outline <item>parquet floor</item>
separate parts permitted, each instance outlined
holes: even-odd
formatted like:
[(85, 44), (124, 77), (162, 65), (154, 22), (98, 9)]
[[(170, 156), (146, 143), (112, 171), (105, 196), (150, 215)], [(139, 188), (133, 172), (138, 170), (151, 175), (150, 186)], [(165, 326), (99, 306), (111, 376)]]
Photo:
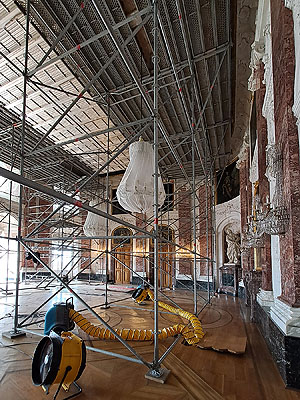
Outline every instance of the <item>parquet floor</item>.
[[(300, 400), (300, 393), (286, 389), (261, 335), (255, 325), (250, 323), (241, 311), (239, 300), (219, 294), (200, 314), (200, 319), (207, 334), (213, 336), (216, 343), (230, 343), (246, 336), (247, 340), (246, 353), (238, 355), (200, 349), (183, 345), (180, 340), (164, 361), (163, 365), (172, 371), (164, 385), (145, 379), (146, 367), (107, 355), (88, 351), (87, 366), (78, 383), (82, 386), (83, 392), (77, 399), (103, 399), (107, 400), (130, 399), (152, 399), (175, 400), (179, 399), (220, 400)], [(23, 400), (52, 399), (56, 386), (51, 387), (50, 395), (46, 396), (41, 388), (33, 386), (31, 379), (31, 358), (40, 337), (28, 333), (25, 338), (10, 341), (1, 337), (0, 358), (0, 400)], [(150, 304), (140, 307), (133, 304), (127, 293), (114, 291), (109, 291), (109, 301), (116, 302), (107, 310), (96, 308), (97, 312), (113, 327), (136, 328), (153, 328), (153, 315)], [(21, 291), (19, 302), (19, 313), (23, 318), (50, 296), (54, 289), (47, 291), (32, 289), (28, 287)], [(14, 306), (14, 296), (0, 296), (0, 332), (11, 329)], [(92, 306), (103, 304), (103, 287), (80, 284), (73, 288)], [(86, 345), (126, 355), (130, 355), (128, 350), (119, 342), (93, 340), (80, 330), (79, 334), (86, 340)], [(185, 309), (192, 311), (192, 293), (179, 290), (175, 292), (164, 292)], [(146, 361), (152, 361), (153, 345), (148, 342), (129, 342)], [(50, 307), (46, 304), (29, 322), (35, 323), (29, 328), (39, 333), (43, 332), (43, 314)], [(164, 313), (159, 316), (159, 327), (171, 325), (181, 321), (179, 317)], [(64, 290), (50, 302), (65, 301), (70, 295)], [(172, 342), (172, 338), (160, 343), (160, 355)], [(75, 308), (79, 310), (83, 307), (76, 301)], [(63, 399), (67, 394), (61, 393), (57, 400)], [(95, 318), (84, 312), (94, 323)], [(199, 308), (205, 303), (199, 299)]]

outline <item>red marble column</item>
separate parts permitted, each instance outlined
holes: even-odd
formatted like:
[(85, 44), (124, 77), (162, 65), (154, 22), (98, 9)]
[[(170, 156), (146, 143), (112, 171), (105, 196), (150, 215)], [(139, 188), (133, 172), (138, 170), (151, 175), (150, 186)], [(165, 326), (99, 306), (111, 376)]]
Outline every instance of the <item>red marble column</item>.
[[(43, 219), (49, 216), (50, 214), (53, 210), (53, 203), (47, 200), (40, 199), (40, 214), (41, 212), (40, 218)], [(49, 265), (51, 261), (51, 247), (45, 243), (43, 246), (44, 249), (42, 253), (44, 262)], [(46, 238), (51, 236), (51, 228), (47, 225), (44, 230), (39, 234), (39, 237), (44, 237)]]
[[(199, 241), (200, 252), (201, 256), (205, 257), (212, 258), (212, 235), (211, 202), (211, 197), (210, 186), (207, 187), (207, 191), (205, 185), (200, 187), (198, 195), (199, 195)], [(200, 266), (200, 275), (207, 275), (207, 261), (201, 261)], [(206, 236), (208, 231), (208, 237)]]
[(283, 159), (283, 189), (287, 208), (290, 215), (290, 220), (288, 229), (285, 235), (280, 235), (281, 269), (282, 294), (280, 299), (292, 306), (300, 307), (300, 174), (298, 133), (295, 118), (292, 111), (293, 104), (295, 64), (294, 35), (294, 31), (292, 11), (284, 7), (284, 0), (272, 0), (271, 5), (272, 39), (274, 86), (275, 136), (276, 134), (276, 143), (281, 144)]
[[(266, 147), (268, 143), (267, 122), (262, 114), (262, 110), (265, 96), (266, 88), (263, 83), (264, 75), (264, 64), (260, 62), (260, 66), (257, 70), (257, 77), (260, 81), (260, 88), (255, 92), (256, 98), (256, 109), (257, 131), (258, 161), (259, 191), (260, 198), (263, 205), (266, 201), (266, 197), (269, 196), (269, 183), (265, 174), (266, 172)], [(261, 253), (262, 283), (262, 289), (268, 291), (272, 291), (272, 276), (271, 253), (271, 239), (269, 235), (265, 235), (264, 247), (260, 249)]]
[[(81, 253), (80, 268), (82, 269), (86, 267), (91, 261), (91, 240), (89, 239), (82, 239), (81, 242)], [(82, 226), (84, 225), (87, 215), (88, 212), (86, 211), (82, 211), (81, 214), (82, 222)]]
[[(53, 208), (52, 203), (48, 200), (43, 199), (35, 192), (27, 188), (24, 190), (25, 198), (23, 214), (23, 236), (26, 236), (33, 231), (35, 227), (47, 217), (52, 212)], [(34, 246), (34, 251), (38, 251), (42, 260), (48, 265), (50, 264), (50, 253), (48, 241), (44, 243), (37, 245), (39, 247), (30, 245), (32, 249)], [(51, 230), (49, 225), (45, 224), (40, 228), (38, 233), (33, 236), (41, 238), (48, 238), (51, 234)], [(27, 267), (32, 268), (36, 266), (32, 260), (25, 260), (25, 253), (22, 261), (24, 266), (26, 262)], [(42, 268), (41, 264), (38, 268)]]
[[(247, 150), (247, 154), (244, 161), (240, 162), (239, 170), (240, 172), (239, 177), (240, 175), (240, 196), (241, 218), (241, 229), (242, 233), (244, 232), (246, 227), (247, 221), (247, 216), (251, 215), (252, 191), (251, 184), (249, 180), (249, 147)], [(241, 258), (243, 274), (244, 276), (244, 273), (253, 269), (253, 266), (251, 254), (252, 250), (248, 249), (250, 250), (242, 251)]]
[[(137, 237), (136, 242), (136, 249), (137, 253), (136, 262), (136, 271), (139, 272), (143, 272), (145, 268), (146, 271), (146, 259), (142, 259), (142, 254), (138, 253), (142, 251), (146, 252), (146, 244), (147, 246), (146, 240), (148, 239), (138, 239)], [(136, 213), (136, 226), (142, 228), (142, 229), (146, 229), (146, 215), (141, 213)], [(141, 234), (141, 233), (137, 233), (136, 236), (142, 235)]]
[[(192, 226), (191, 213), (191, 196), (189, 192), (186, 187), (182, 187), (178, 193), (178, 206), (179, 228), (179, 245), (191, 249), (191, 230)], [(186, 256), (188, 257), (182, 257), (178, 258), (179, 264), (179, 274), (191, 274), (191, 268), (192, 262), (191, 264), (192, 257)]]
[[(30, 197), (30, 193), (31, 193), (29, 188), (24, 188), (23, 205), (23, 211), (22, 232), (22, 236), (24, 237), (28, 235), (33, 229), (30, 225), (31, 223), (29, 201)], [(21, 268), (25, 267), (26, 266), (30, 268), (33, 268), (33, 264), (32, 260), (26, 260), (25, 258), (27, 254), (24, 250), (23, 252), (22, 260), (21, 264)]]

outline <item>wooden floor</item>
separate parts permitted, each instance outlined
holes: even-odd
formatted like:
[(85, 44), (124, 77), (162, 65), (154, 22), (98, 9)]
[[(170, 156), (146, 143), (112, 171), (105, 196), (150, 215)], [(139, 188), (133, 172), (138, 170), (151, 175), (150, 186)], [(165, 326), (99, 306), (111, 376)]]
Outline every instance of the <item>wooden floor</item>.
[[(215, 335), (217, 341), (229, 343), (247, 335), (246, 353), (238, 355), (184, 346), (180, 340), (164, 361), (163, 366), (172, 371), (164, 385), (144, 379), (147, 367), (88, 350), (87, 367), (78, 382), (84, 391), (77, 399), (146, 399), (168, 399), (231, 400), (241, 399), (250, 400), (300, 400), (300, 393), (286, 389), (261, 335), (255, 325), (247, 321), (245, 312), (241, 312), (239, 300), (221, 295), (212, 299), (212, 304), (205, 307), (199, 317), (207, 334)], [(11, 341), (1, 337), (0, 358), (0, 400), (21, 400), (50, 399), (56, 390), (56, 384), (51, 388), (50, 395), (46, 396), (40, 387), (33, 386), (31, 379), (31, 358), (40, 337), (29, 334), (24, 338)], [(151, 304), (139, 307), (133, 303), (126, 292), (109, 290), (109, 301), (113, 302), (112, 307), (106, 310), (96, 308), (97, 312), (113, 327), (134, 328), (153, 328), (153, 314), (150, 310)], [(29, 288), (21, 291), (19, 314), (24, 317), (51, 295), (53, 289), (47, 292)], [(9, 330), (12, 325), (12, 317), (14, 309), (14, 296), (0, 296), (0, 331)], [(78, 284), (73, 288), (91, 305), (101, 305), (104, 299), (102, 286)], [(119, 342), (92, 340), (82, 331), (78, 333), (86, 340), (86, 345), (126, 355), (130, 355), (127, 349)], [(164, 292), (185, 309), (192, 311), (192, 294), (186, 291)], [(146, 361), (152, 361), (153, 345), (147, 342), (129, 342)], [(43, 332), (43, 315), (49, 306), (47, 305), (30, 320), (35, 323), (29, 328), (39, 333)], [(159, 316), (159, 327), (171, 325), (180, 321), (179, 317), (164, 313)], [(63, 290), (51, 303), (64, 300), (70, 296)], [(172, 342), (172, 338), (160, 343), (160, 355)], [(63, 392), (57, 399), (62, 399), (67, 395)], [(199, 299), (199, 309), (205, 303)], [(88, 313), (84, 312), (91, 320), (96, 321)], [(79, 310), (81, 306), (75, 302), (75, 308)]]

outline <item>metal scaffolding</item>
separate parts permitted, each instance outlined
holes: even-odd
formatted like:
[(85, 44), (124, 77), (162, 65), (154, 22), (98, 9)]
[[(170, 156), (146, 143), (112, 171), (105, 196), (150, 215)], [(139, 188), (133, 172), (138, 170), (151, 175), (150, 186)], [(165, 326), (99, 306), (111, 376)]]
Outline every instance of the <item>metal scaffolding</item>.
[[(21, 117), (10, 110), (8, 121), (4, 119), (5, 107), (0, 104), (1, 134), (9, 134), (10, 143), (2, 149), (4, 160), (11, 168), (0, 167), (0, 176), (20, 185), (18, 205), (18, 238), (11, 237), (9, 220), (6, 240), (18, 242), (18, 254), (15, 284), (15, 309), (13, 335), (27, 331), (32, 324), (29, 319), (65, 288), (114, 335), (135, 357), (129, 357), (99, 349), (90, 349), (145, 365), (154, 378), (160, 376), (162, 362), (179, 338), (160, 356), (158, 343), (159, 325), (158, 298), (162, 296), (180, 308), (164, 291), (162, 281), (167, 276), (172, 288), (183, 288), (193, 295), (194, 313), (197, 317), (210, 301), (214, 286), (216, 246), (214, 173), (216, 169), (225, 168), (228, 146), (226, 139), (230, 133), (230, 33), (229, 29), (230, 1), (226, 0), (221, 7), (228, 21), (222, 32), (218, 31), (216, 4), (213, 0), (206, 11), (211, 19), (211, 46), (208, 50), (204, 32), (206, 22), (198, 1), (194, 2), (198, 22), (193, 21), (200, 40), (196, 43), (187, 27), (188, 6), (177, 0), (173, 3), (173, 11), (166, 0), (137, 1), (138, 10), (114, 19), (106, 4), (99, 0), (88, 0), (80, 5), (72, 0), (66, 2), (58, 1), (61, 15), (45, 1), (26, 0), (16, 2), (26, 16), (24, 59), (23, 69), (6, 55), (4, 49), (0, 52), (14, 72), (23, 76), (23, 96)], [(154, 290), (154, 333), (153, 362), (148, 362), (127, 342), (123, 340), (75, 290), (73, 284), (86, 270), (91, 278), (91, 271), (99, 259), (103, 260), (101, 273), (105, 286), (105, 300), (102, 306), (109, 307), (108, 290), (109, 263), (113, 260), (123, 266), (142, 282), (147, 283)], [(126, 168), (128, 147), (140, 137), (153, 143), (154, 153), (154, 185), (153, 216), (131, 215), (136, 224), (112, 214), (111, 178)], [(45, 289), (57, 281), (61, 286), (21, 322), (18, 315), (18, 298), (20, 290), (21, 264), (26, 284), (31, 284), (38, 277), (43, 276), (33, 288)], [(158, 205), (158, 189), (159, 169), (163, 179), (176, 181), (174, 208), (184, 200), (191, 201), (190, 220), (184, 222), (180, 215), (170, 217), (170, 208)], [(46, 102), (55, 104), (56, 112), (52, 122), (41, 129), (34, 128), (28, 116), (29, 89), (38, 92)], [(63, 65), (76, 76), (79, 83), (69, 88), (43, 83), (42, 74), (58, 65)], [(96, 108), (103, 111), (102, 124), (87, 132), (72, 112), (81, 103)], [(142, 252), (130, 250), (130, 260), (143, 260), (143, 271), (138, 271), (120, 259), (121, 251), (116, 252), (128, 239), (143, 240)], [(88, 211), (107, 220), (104, 235), (87, 236), (82, 233), (82, 225)], [(30, 53), (31, 25), (39, 29), (50, 44), (42, 50), (43, 56), (32, 62)], [(41, 267), (29, 274), (22, 249), (36, 258)], [(115, 236), (109, 233), (110, 222), (130, 229), (133, 235)], [(60, 270), (54, 268), (55, 252), (70, 252), (71, 256), (65, 266), (62, 257)], [(198, 278), (202, 269), (207, 275), (207, 298), (200, 289)], [(199, 243), (200, 228), (205, 223), (205, 254), (201, 254)], [(89, 204), (90, 199), (97, 196), (105, 206), (105, 212)], [(199, 189), (205, 186), (204, 220), (198, 211), (203, 204)], [(171, 10), (176, 17), (176, 32), (172, 30)], [(145, 43), (147, 37), (149, 54), (142, 52), (141, 43)], [(176, 41), (175, 32), (181, 42), (180, 48), (173, 48), (171, 44)], [(141, 69), (137, 68), (136, 51), (139, 47)], [(101, 251), (94, 243), (102, 240), (106, 244)], [(149, 282), (146, 270), (154, 272), (153, 282)], [(189, 244), (180, 242), (183, 236), (190, 236)], [(12, 189), (10, 185), (10, 206), (7, 214), (11, 215)], [(179, 265), (182, 260), (188, 267), (182, 272)], [(167, 225), (167, 237), (159, 228)], [(85, 35), (80, 34), (82, 25), (87, 27)], [(5, 291), (9, 291), (7, 274)], [(92, 15), (97, 21), (92, 28)], [(215, 101), (219, 102), (219, 109), (213, 106)], [(171, 228), (175, 232), (172, 238), (169, 233)], [(60, 100), (59, 96), (65, 96), (66, 102)], [(37, 205), (36, 199), (45, 199)], [(19, 173), (12, 171), (18, 166)], [(119, 244), (112, 243), (117, 237)], [(69, 35), (72, 26), (74, 35)]]

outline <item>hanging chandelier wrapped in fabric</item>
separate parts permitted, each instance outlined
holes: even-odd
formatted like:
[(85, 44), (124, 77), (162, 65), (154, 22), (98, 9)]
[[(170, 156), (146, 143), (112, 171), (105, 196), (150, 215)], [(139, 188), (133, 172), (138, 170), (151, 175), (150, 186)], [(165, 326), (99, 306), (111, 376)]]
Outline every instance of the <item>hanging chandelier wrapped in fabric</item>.
[[(106, 221), (107, 219), (91, 212), (88, 212), (83, 228), (84, 233), (85, 235), (90, 237), (95, 236), (100, 236), (105, 234), (106, 232)], [(94, 207), (99, 210), (106, 212), (106, 204), (107, 203), (103, 202), (99, 204), (99, 199), (95, 199), (91, 201), (90, 200), (89, 206)]]
[[(153, 210), (154, 196), (154, 155), (152, 146), (149, 142), (139, 141), (131, 144), (129, 148), (130, 162), (120, 183), (117, 190), (117, 198), (120, 205), (125, 209), (132, 212), (146, 213)], [(162, 206), (166, 197), (164, 188), (161, 177), (159, 175), (158, 182), (158, 202), (159, 206)]]

